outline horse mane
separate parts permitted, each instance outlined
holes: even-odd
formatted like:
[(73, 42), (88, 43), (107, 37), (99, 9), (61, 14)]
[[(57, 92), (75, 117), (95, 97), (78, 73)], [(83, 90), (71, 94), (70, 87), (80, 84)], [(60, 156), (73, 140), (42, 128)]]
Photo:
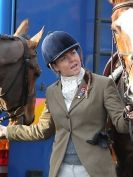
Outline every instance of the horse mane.
[(116, 5), (120, 3), (131, 1), (132, 0), (109, 0), (110, 3), (114, 5)]

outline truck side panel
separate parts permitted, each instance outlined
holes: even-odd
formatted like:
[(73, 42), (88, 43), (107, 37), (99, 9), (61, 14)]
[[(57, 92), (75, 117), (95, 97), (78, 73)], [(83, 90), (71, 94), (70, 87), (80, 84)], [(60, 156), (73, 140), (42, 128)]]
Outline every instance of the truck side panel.
[[(30, 37), (36, 33), (40, 30), (42, 26), (45, 26), (45, 31), (44, 38), (47, 33), (56, 30), (63, 30), (69, 33), (75, 37), (80, 43), (83, 50), (83, 62), (85, 67), (92, 71), (97, 73), (102, 74), (103, 69), (110, 56), (111, 52), (111, 34), (110, 25), (111, 7), (107, 0), (101, 0), (103, 1), (95, 0), (51, 0), (53, 1), (45, 0), (10, 0), (10, 4), (8, 0), (1, 0), (0, 3), (2, 2), (0, 12), (2, 15), (0, 13), (0, 32), (3, 33), (12, 34), (24, 18), (28, 18), (30, 23), (29, 27)], [(9, 162), (8, 169), (8, 177), (25, 177), (28, 171), (43, 171), (43, 177), (48, 177), (49, 167), (49, 161), (51, 153), (54, 137), (52, 137), (46, 141), (43, 140), (35, 142), (10, 142)], [(41, 50), (41, 44), (40, 44), (37, 51), (40, 65), (42, 70), (42, 74), (37, 81), (36, 87), (37, 91), (36, 118), (35, 123), (38, 122), (39, 116), (42, 110), (44, 105), (45, 95), (46, 88), (53, 82), (57, 79), (54, 73), (46, 67), (42, 57)], [(9, 9), (9, 13), (7, 15), (7, 9)]]

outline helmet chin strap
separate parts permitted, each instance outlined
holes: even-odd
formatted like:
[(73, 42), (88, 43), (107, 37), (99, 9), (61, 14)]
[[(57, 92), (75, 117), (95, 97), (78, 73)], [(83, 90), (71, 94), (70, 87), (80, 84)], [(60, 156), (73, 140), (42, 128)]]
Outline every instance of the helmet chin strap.
[(48, 64), (50, 69), (53, 70), (51, 63)]
[(52, 66), (50, 62), (49, 64), (48, 64), (50, 69), (54, 72), (56, 72), (54, 68)]
[(48, 64), (50, 69), (57, 75), (57, 73), (59, 78), (59, 72), (55, 71), (55, 70), (52, 66), (50, 62), (49, 64)]
[[(81, 61), (81, 65), (84, 69), (83, 58), (83, 54), (81, 46), (77, 47), (79, 48), (79, 53), (78, 53)], [(77, 50), (78, 52), (78, 49)]]

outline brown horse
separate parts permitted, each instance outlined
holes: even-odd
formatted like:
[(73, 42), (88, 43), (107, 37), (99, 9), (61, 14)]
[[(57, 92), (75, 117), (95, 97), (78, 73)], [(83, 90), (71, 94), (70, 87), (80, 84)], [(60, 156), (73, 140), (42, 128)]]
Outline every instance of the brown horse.
[[(113, 4), (112, 23), (112, 30), (117, 52), (111, 58), (107, 64), (104, 71), (104, 75), (109, 76), (113, 78), (117, 86), (117, 88), (120, 94), (122, 102), (124, 102), (125, 106), (129, 105), (129, 109), (132, 109), (133, 105), (133, 22), (132, 24), (133, 16), (133, 0), (111, 0), (109, 1)], [(133, 144), (132, 125), (132, 121), (129, 121), (129, 134), (123, 134), (117, 133), (117, 132), (113, 126), (112, 130), (113, 128), (113, 134), (114, 148), (116, 153), (117, 159), (117, 167), (116, 169), (118, 177), (133, 177)]]
[(42, 28), (34, 37), (30, 38), (28, 38), (26, 34), (27, 34), (29, 24), (27, 19), (20, 24), (20, 25), (13, 36), (4, 35), (0, 35), (0, 110), (5, 112), (9, 115), (1, 118), (0, 121), (4, 121), (2, 120), (5, 119), (11, 118), (13, 124), (14, 123), (18, 122), (16, 123), (26, 124), (28, 125), (32, 123), (34, 119), (35, 97), (36, 99), (35, 88), (35, 82), (40, 73), (40, 69), (38, 63), (36, 49), (43, 34), (44, 29)]

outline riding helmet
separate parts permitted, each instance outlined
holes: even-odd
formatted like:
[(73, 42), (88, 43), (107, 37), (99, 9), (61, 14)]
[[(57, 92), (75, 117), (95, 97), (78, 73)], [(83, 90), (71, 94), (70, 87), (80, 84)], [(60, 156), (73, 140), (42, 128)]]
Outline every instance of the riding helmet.
[(50, 67), (49, 65), (56, 60), (66, 52), (71, 49), (76, 49), (81, 46), (80, 45), (76, 40), (67, 33), (63, 31), (56, 31), (52, 33), (49, 33), (44, 39), (42, 43), (42, 54), (45, 61), (48, 67)]

